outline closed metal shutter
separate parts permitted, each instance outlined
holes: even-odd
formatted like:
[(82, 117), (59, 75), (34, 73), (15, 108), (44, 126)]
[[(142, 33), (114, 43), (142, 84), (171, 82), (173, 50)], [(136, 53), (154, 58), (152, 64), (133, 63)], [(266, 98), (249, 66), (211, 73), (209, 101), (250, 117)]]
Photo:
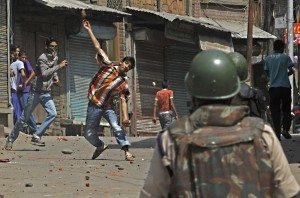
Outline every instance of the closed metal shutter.
[[(159, 46), (152, 43), (140, 41), (136, 41), (136, 75), (137, 83), (136, 91), (137, 89), (136, 98), (136, 110), (137, 108), (136, 116), (137, 120), (136, 124), (137, 132), (138, 134), (142, 132), (157, 132), (161, 130), (160, 124), (158, 122), (155, 126), (152, 122), (152, 112), (153, 104), (156, 92), (161, 89), (161, 83), (164, 78), (164, 63), (163, 65), (164, 57), (164, 50), (162, 46)], [(155, 81), (156, 86), (152, 85)]]
[(77, 121), (85, 121), (88, 101), (87, 95), (88, 93), (89, 84), (94, 74), (98, 71), (99, 67), (95, 58), (96, 53), (90, 38), (81, 37), (75, 36), (71, 36), (69, 39), (69, 74), (68, 79), (70, 95), (70, 108), (71, 118)]
[[(173, 90), (174, 94), (174, 101), (179, 117), (181, 117), (187, 114), (189, 109), (187, 106), (187, 102), (190, 98), (186, 90), (184, 82), (184, 78), (191, 62), (194, 57), (199, 51), (195, 46), (189, 45), (185, 45), (181, 44), (176, 46), (169, 46), (166, 50), (166, 68), (167, 78), (169, 82), (171, 90)], [(200, 83), (199, 86), (203, 86)]]
[(8, 90), (9, 89), (8, 84), (8, 45), (7, 24), (7, 1), (5, 0), (0, 0), (0, 80), (1, 78), (0, 85), (0, 108), (7, 108), (9, 103), (9, 99)]

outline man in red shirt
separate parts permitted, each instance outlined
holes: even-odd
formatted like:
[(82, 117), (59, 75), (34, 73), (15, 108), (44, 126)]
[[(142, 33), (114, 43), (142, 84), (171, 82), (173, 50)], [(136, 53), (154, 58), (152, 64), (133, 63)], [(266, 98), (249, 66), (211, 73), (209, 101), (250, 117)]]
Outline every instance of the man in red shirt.
[(117, 141), (121, 148), (125, 153), (125, 160), (133, 162), (134, 158), (129, 151), (130, 143), (124, 131), (120, 126), (112, 102), (114, 97), (121, 97), (122, 109), (123, 121), (122, 119), (123, 126), (130, 126), (130, 121), (128, 117), (127, 106), (127, 101), (130, 93), (128, 85), (125, 80), (124, 77), (128, 71), (134, 68), (135, 64), (135, 59), (132, 57), (124, 57), (117, 67), (109, 60), (107, 55), (100, 45), (93, 32), (90, 24), (87, 20), (83, 20), (83, 27), (88, 33), (92, 41), (97, 54), (96, 55), (97, 63), (98, 61), (100, 67), (92, 79), (89, 86), (88, 95), (89, 102), (88, 104), (86, 122), (86, 128), (84, 132), (84, 136), (96, 149), (91, 159), (95, 159), (109, 147), (101, 140), (99, 138), (97, 134), (102, 116), (109, 122)]
[(153, 106), (153, 116), (152, 120), (155, 125), (157, 120), (156, 115), (156, 108), (158, 104), (159, 112), (159, 119), (161, 127), (163, 130), (169, 126), (170, 126), (174, 119), (178, 120), (178, 115), (176, 110), (175, 105), (173, 101), (173, 91), (169, 89), (169, 86), (168, 81), (164, 80), (162, 83), (162, 90), (158, 91), (156, 94), (155, 100)]

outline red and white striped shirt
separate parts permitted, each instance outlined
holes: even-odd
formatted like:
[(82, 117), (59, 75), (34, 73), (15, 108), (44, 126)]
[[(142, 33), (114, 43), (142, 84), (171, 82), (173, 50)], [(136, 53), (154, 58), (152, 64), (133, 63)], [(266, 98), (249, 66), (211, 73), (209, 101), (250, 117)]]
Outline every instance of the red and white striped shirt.
[(111, 104), (114, 97), (119, 95), (127, 100), (130, 94), (128, 85), (127, 84), (123, 77), (118, 75), (118, 69), (117, 71), (118, 66), (114, 66), (112, 62), (111, 62), (106, 54), (101, 48), (96, 57), (98, 62), (101, 67), (95, 75), (90, 83), (88, 93), (88, 99), (95, 104), (101, 108), (109, 107)]

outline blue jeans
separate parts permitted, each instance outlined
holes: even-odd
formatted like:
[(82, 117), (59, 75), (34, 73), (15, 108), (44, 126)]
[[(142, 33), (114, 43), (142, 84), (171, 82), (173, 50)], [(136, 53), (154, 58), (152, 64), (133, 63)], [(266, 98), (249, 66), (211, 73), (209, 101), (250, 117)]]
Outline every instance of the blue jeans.
[(175, 117), (173, 111), (167, 111), (169, 112), (159, 113), (159, 119), (162, 130), (164, 130), (172, 124), (172, 123), (175, 119)]
[[(21, 109), (21, 113), (22, 112), (27, 104), (29, 95), (31, 93), (27, 92), (17, 92), (18, 99), (20, 104)], [(35, 120), (33, 114), (31, 114), (29, 120), (27, 122), (29, 128), (29, 132), (34, 133), (37, 131), (37, 128)]]
[(17, 94), (16, 92), (11, 92), (11, 103), (13, 107), (13, 123), (15, 124), (20, 117), (22, 112), (21, 109), (20, 104), (18, 99)]
[(12, 131), (8, 137), (8, 141), (13, 142), (17, 139), (18, 136), (20, 131), (23, 127), (25, 123), (29, 120), (30, 116), (38, 104), (40, 103), (44, 108), (47, 113), (46, 117), (43, 121), (40, 126), (35, 133), (37, 136), (41, 137), (49, 126), (54, 120), (57, 115), (55, 105), (50, 94), (51, 93), (39, 93), (33, 92), (35, 93), (30, 93), (27, 104), (24, 109), (20, 118), (16, 123)]
[(100, 140), (97, 134), (99, 130), (99, 126), (102, 116), (108, 121), (113, 130), (113, 132), (116, 138), (116, 140), (121, 147), (131, 145), (127, 137), (121, 127), (119, 126), (116, 114), (115, 115), (115, 110), (111, 108), (101, 108), (89, 101), (87, 109), (86, 126), (84, 133), (84, 137), (94, 146), (96, 147), (100, 147), (104, 144), (102, 140)]

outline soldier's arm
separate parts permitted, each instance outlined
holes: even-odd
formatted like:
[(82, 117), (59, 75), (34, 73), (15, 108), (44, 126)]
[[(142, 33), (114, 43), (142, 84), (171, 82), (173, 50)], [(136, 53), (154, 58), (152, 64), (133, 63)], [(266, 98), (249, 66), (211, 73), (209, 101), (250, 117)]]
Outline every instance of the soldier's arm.
[(168, 197), (169, 190), (170, 186), (170, 176), (167, 170), (167, 169), (162, 162), (161, 156), (159, 152), (158, 146), (156, 144), (155, 148), (151, 162), (148, 174), (145, 181), (144, 185), (140, 193), (140, 198), (149, 198), (158, 197), (156, 198), (163, 197)]
[(281, 145), (278, 139), (275, 135), (275, 133), (270, 126), (266, 125), (263, 134), (263, 138), (266, 144), (266, 149), (270, 156), (274, 173), (274, 181), (273, 183), (275, 184), (274, 195), (275, 198), (283, 197), (287, 197), (288, 198), (293, 197), (297, 195), (300, 189), (299, 185), (296, 180), (292, 173), (286, 157), (284, 153)]

